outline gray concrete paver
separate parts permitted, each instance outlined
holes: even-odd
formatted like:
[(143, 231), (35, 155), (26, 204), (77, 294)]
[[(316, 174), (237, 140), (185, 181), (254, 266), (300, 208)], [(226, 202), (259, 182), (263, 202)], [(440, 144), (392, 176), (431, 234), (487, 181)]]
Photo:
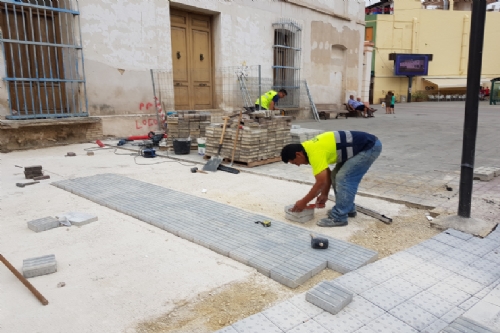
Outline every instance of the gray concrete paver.
[[(123, 213), (127, 214), (170, 232), (180, 237), (208, 248), (218, 253), (232, 258), (255, 268), (263, 274), (292, 288), (298, 287), (327, 265), (331, 268), (330, 262), (334, 260), (339, 252), (345, 252), (340, 260), (344, 260), (341, 272), (347, 272), (358, 268), (374, 260), (377, 256), (376, 252), (351, 244), (329, 238), (332, 248), (319, 252), (310, 252), (310, 238), (308, 230), (275, 220), (269, 229), (253, 222), (269, 218), (262, 215), (248, 212), (219, 203), (114, 174), (101, 174), (99, 175), (52, 183), (56, 186)], [(308, 254), (304, 259), (286, 262), (298, 257), (302, 254)], [(317, 262), (307, 262), (307, 256), (313, 257)], [(196, 205), (186, 204), (195, 201)]]
[[(304, 307), (309, 318), (331, 332), (351, 332), (355, 333), (374, 332), (413, 332), (432, 333), (445, 332), (496, 333), (500, 332), (496, 318), (500, 317), (500, 273), (496, 270), (498, 265), (493, 261), (470, 255), (458, 260), (433, 250), (430, 260), (421, 258), (415, 255), (425, 251), (425, 257), (430, 257), (426, 246), (438, 249), (443, 248), (441, 244), (451, 247), (452, 256), (456, 257), (468, 253), (456, 247), (462, 247), (465, 241), (472, 245), (483, 244), (489, 246), (490, 242), (449, 229), (434, 237), (432, 241), (417, 245), (418, 252), (413, 247), (348, 273), (331, 281), (332, 286), (336, 285), (353, 293), (352, 301), (335, 315), (324, 311), (333, 306), (327, 301), (321, 302), (320, 298), (312, 299), (318, 306), (314, 312), (314, 305), (304, 306), (304, 299), (313, 294), (315, 289), (320, 288), (321, 283), (306, 293), (294, 297), (293, 302)], [(346, 325), (340, 318), (351, 318), (350, 322), (357, 325)], [(443, 263), (451, 261), (449, 265)]]

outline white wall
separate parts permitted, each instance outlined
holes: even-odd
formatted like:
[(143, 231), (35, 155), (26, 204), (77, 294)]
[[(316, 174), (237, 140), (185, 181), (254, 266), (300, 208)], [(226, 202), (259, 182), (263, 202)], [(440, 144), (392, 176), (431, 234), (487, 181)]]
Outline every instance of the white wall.
[[(169, 6), (213, 15), (214, 64), (216, 68), (241, 65), (262, 65), (264, 76), (272, 77), (274, 31), (272, 24), (282, 18), (288, 18), (299, 22), (303, 27), (302, 37), (301, 78), (307, 79), (316, 103), (344, 103), (332, 99), (332, 87), (338, 83), (338, 77), (329, 73), (337, 66), (331, 62), (332, 54), (331, 45), (340, 44), (345, 46), (346, 64), (344, 81), (344, 97), (350, 93), (360, 94), (363, 60), (364, 4), (357, 1), (331, 0), (301, 0), (302, 5), (315, 7), (311, 10), (286, 1), (210, 0), (122, 0), (118, 1), (102, 0), (80, 1), (81, 25), (90, 115), (154, 114), (154, 108), (145, 108), (148, 102), (153, 102), (152, 84), (149, 69), (154, 68), (170, 70), (172, 66), (170, 40)], [(0, 113), (6, 101), (3, 81), (0, 85)], [(340, 18), (325, 14), (325, 11), (349, 18)], [(0, 75), (4, 69), (0, 65)]]

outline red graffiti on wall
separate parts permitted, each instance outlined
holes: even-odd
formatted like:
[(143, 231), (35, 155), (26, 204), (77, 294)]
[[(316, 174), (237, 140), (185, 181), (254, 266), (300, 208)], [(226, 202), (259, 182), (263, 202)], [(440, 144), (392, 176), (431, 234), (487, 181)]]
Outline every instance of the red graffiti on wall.
[(156, 119), (150, 118), (148, 119), (138, 120), (134, 121), (136, 122), (136, 129), (138, 130), (143, 128), (144, 126), (149, 127), (155, 126), (158, 125), (158, 120)]
[(149, 102), (146, 103), (146, 104), (142, 102), (141, 102), (139, 106), (139, 109), (142, 111), (145, 106), (146, 110), (150, 109), (149, 108), (154, 106), (153, 103)]

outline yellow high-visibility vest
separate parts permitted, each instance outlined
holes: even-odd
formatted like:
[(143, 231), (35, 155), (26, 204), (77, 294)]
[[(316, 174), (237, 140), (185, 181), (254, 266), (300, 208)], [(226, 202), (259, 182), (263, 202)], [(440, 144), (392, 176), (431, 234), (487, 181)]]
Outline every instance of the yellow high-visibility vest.
[[(269, 106), (274, 97), (275, 96), (279, 93), (275, 92), (277, 91), (271, 90), (261, 96), (261, 107), (268, 110), (269, 108)], [(259, 105), (259, 99), (257, 99), (255, 103), (257, 105)]]

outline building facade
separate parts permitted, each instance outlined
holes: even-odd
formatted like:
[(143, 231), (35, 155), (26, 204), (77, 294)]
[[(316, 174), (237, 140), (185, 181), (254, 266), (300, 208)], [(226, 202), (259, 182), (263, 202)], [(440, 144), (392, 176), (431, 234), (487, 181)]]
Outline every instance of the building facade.
[[(372, 58), (372, 86), (373, 102), (378, 103), (390, 91), (394, 92), (398, 101), (406, 98), (409, 84), (408, 77), (394, 75), (394, 61), (389, 60), (389, 54), (394, 53), (421, 54), (431, 54), (432, 58), (428, 66), (428, 76), (414, 76), (412, 84), (412, 93), (426, 101), (430, 97), (440, 96), (449, 97), (465, 95), (469, 47), (471, 14), (470, 9), (470, 3), (463, 1), (429, 1), (425, 2), (410, 0), (398, 0), (391, 4), (392, 9), (389, 15), (367, 15), (365, 39), (370, 40), (374, 43), (374, 50)], [(500, 46), (497, 41), (500, 28), (500, 12), (488, 11), (486, 16), (481, 85), (489, 85), (491, 79), (500, 76), (500, 67), (498, 63), (498, 55), (500, 51)]]
[(225, 112), (243, 107), (242, 83), (252, 103), (259, 93), (272, 88), (286, 88), (290, 93), (282, 102), (285, 108), (296, 109), (305, 105), (303, 83), (305, 79), (316, 103), (341, 105), (349, 94), (360, 95), (363, 70), (364, 3), (356, 1), (304, 0), (255, 1), (235, 0), (129, 0), (111, 1), (89, 0), (0, 0), (3, 51), (0, 55), (0, 75), (2, 79), (0, 93), (0, 117), (11, 119), (56, 118), (78, 116), (101, 117), (105, 135), (124, 135), (158, 129), (156, 110), (206, 110)]

